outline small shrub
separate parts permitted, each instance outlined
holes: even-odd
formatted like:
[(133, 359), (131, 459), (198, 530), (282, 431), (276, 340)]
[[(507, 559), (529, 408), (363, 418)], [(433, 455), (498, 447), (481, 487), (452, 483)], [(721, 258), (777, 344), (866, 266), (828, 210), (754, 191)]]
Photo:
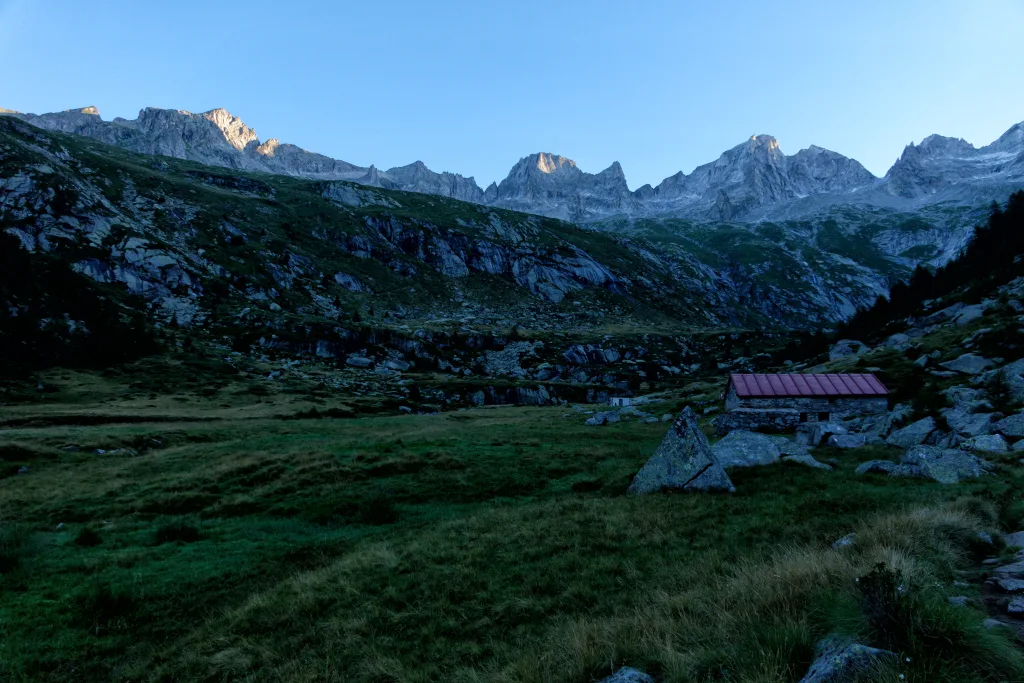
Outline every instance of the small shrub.
[(99, 582), (88, 587), (76, 596), (73, 602), (73, 611), (80, 626), (87, 628), (97, 635), (111, 631), (126, 631), (131, 627), (138, 605), (132, 596), (104, 582)]
[(389, 496), (385, 495), (379, 495), (370, 499), (359, 505), (358, 510), (358, 517), (361, 522), (368, 525), (381, 526), (397, 522), (400, 516), (399, 511)]
[(156, 545), (161, 545), (167, 543), (188, 543), (198, 541), (201, 537), (201, 532), (198, 526), (189, 523), (184, 520), (178, 519), (159, 525), (154, 533), (154, 541)]
[(906, 638), (910, 629), (910, 605), (908, 584), (900, 571), (888, 567), (883, 563), (878, 563), (868, 574), (856, 580), (861, 599), (861, 606), (867, 620), (874, 639), (890, 648), (896, 646)]
[(28, 533), (24, 526), (7, 522), (0, 522), (0, 574), (10, 573), (18, 568), (25, 553), (28, 539)]
[(84, 527), (77, 535), (74, 540), (75, 545), (82, 547), (93, 547), (102, 544), (102, 539), (98, 532), (90, 527)]

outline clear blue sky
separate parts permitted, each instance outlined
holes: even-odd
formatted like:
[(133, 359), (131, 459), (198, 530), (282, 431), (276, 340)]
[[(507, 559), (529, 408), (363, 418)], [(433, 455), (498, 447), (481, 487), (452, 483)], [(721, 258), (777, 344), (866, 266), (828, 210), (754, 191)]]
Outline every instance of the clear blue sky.
[(38, 113), (96, 104), (104, 118), (134, 117), (144, 105), (200, 111), (223, 106), (255, 128), (262, 140), (272, 137), (354, 163), (388, 168), (421, 159), (433, 169), (473, 174), (481, 185), (503, 178), (519, 157), (542, 150), (574, 158), (582, 169), (596, 172), (620, 160), (632, 189), (706, 162), (755, 133), (774, 134), (787, 154), (814, 143), (858, 159), (877, 175), (883, 174), (907, 144), (935, 132), (986, 145), (1023, 117), (1024, 3), (1019, 0), (951, 0), (743, 2), (518, 0), (511, 2), (437, 0), (238, 2), (165, 2), (50, 0), (0, 0), (0, 106)]

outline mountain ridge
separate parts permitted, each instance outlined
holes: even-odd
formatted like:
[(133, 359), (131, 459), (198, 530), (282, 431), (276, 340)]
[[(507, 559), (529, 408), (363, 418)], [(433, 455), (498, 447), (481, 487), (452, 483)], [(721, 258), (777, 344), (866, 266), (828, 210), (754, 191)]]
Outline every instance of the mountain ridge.
[(855, 159), (813, 144), (787, 157), (774, 136), (760, 133), (723, 152), (718, 158), (695, 168), (690, 174), (679, 171), (654, 186), (646, 184), (631, 192), (619, 161), (596, 173), (583, 172), (570, 157), (542, 151), (521, 157), (505, 178), (482, 189), (472, 176), (431, 170), (421, 160), (382, 171), (374, 165), (362, 167), (270, 138), (265, 142), (240, 118), (221, 108), (196, 114), (185, 110), (143, 108), (136, 119), (103, 120), (95, 106), (39, 115), (0, 110), (42, 128), (81, 135), (138, 152), (163, 155), (242, 170), (273, 173), (320, 180), (345, 180), (382, 188), (412, 191), (585, 223), (624, 218), (630, 221), (648, 217), (750, 222), (810, 215), (827, 203), (911, 210), (934, 203), (973, 205), (1003, 198), (1024, 180), (1024, 123), (1015, 124), (991, 144), (979, 148), (963, 140), (934, 134), (908, 146), (883, 177), (876, 177)]

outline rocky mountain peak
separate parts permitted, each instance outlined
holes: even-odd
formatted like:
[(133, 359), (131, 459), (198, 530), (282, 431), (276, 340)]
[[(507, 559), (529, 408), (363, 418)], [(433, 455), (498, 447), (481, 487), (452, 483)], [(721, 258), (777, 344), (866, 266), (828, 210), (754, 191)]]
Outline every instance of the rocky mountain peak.
[(15, 110), (8, 109), (0, 107), (0, 114), (19, 114), (22, 113)]
[(272, 138), (261, 144), (256, 147), (256, 152), (261, 155), (267, 157), (273, 157), (280, 144), (279, 140), (276, 138)]
[(93, 106), (87, 106), (81, 108), (65, 110), (67, 111), (64, 113), (78, 113), (88, 115), (93, 115), (99, 117), (100, 113), (97, 107)]
[(534, 164), (537, 170), (545, 174), (552, 174), (567, 169), (577, 170), (575, 161), (559, 155), (541, 152), (534, 155), (535, 160)]
[(209, 121), (219, 128), (228, 142), (239, 151), (243, 150), (251, 143), (260, 144), (255, 130), (250, 128), (239, 118), (234, 116), (222, 108), (217, 108), (199, 115)]

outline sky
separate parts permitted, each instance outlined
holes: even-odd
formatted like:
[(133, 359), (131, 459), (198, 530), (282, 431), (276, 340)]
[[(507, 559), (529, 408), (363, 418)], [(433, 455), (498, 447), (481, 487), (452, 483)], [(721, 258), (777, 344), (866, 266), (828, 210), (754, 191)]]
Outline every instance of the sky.
[(938, 132), (984, 146), (1024, 118), (1024, 88), (1020, 87), (1024, 53), (1022, 0), (778, 1), (517, 0), (513, 2), (439, 0), (337, 1), (166, 2), (51, 0), (0, 0), (0, 107), (36, 113), (96, 105), (104, 119), (135, 117), (141, 108), (151, 106), (200, 112), (222, 107), (244, 120), (265, 140), (271, 137), (353, 163), (385, 169), (422, 159), (431, 169), (473, 175), (482, 186), (501, 180), (522, 156), (541, 151), (568, 156), (583, 170), (596, 173), (619, 160), (631, 188), (695, 169), (755, 134), (773, 134), (787, 155), (813, 144), (856, 158), (875, 174), (882, 176), (909, 143)]

